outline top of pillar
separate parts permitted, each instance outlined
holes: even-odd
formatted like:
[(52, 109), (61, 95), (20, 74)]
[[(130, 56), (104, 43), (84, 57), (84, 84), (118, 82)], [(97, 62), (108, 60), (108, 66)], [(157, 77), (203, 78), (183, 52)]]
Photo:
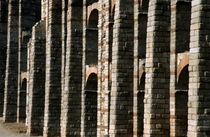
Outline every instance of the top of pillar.
[(41, 13), (42, 19), (45, 19), (46, 18), (48, 14), (47, 15), (48, 10), (47, 6), (48, 8), (48, 0), (42, 0), (42, 4), (41, 2), (42, 6), (41, 5), (42, 9), (41, 7), (42, 12)]

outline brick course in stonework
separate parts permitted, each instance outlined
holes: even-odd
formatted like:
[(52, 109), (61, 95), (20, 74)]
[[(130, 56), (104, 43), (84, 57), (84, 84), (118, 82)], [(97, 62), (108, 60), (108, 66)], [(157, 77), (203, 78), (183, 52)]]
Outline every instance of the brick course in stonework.
[(187, 137), (210, 137), (210, 131), (210, 24), (210, 0), (32, 0), (0, 0), (0, 115), (5, 123), (10, 122), (25, 123), (29, 136), (57, 137)]

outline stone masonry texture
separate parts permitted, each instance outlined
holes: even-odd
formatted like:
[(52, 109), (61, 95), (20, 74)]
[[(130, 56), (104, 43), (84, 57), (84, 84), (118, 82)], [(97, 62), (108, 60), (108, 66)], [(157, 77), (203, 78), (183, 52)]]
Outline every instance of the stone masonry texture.
[(4, 122), (16, 123), (25, 123), (28, 136), (59, 137), (210, 137), (210, 0), (204, 0), (0, 0), (0, 115)]

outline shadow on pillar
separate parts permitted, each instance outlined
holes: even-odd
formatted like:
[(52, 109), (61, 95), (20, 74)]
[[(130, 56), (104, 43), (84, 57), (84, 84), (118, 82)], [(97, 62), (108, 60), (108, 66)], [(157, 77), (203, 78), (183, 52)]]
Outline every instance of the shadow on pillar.
[(8, 14), (7, 8), (8, 6), (6, 0), (1, 0), (0, 3), (0, 10), (1, 8), (0, 13), (0, 116), (3, 116), (4, 99), (4, 95), (5, 77), (6, 63), (6, 59), (7, 53), (6, 55), (7, 51), (6, 53), (7, 47), (7, 16), (8, 18), (7, 14)]
[(4, 104), (3, 121), (6, 122), (16, 122), (17, 120), (17, 100), (18, 80), (18, 37), (19, 35), (18, 30), (19, 8), (18, 1), (14, 1), (10, 0), (9, 2), (8, 11), (8, 15), (9, 21), (8, 19), (7, 44), (7, 58), (5, 82)]

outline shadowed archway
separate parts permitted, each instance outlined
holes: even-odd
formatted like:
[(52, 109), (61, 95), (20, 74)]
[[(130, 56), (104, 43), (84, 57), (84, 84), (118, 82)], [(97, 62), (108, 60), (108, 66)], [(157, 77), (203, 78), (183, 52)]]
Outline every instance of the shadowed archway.
[(189, 76), (188, 65), (186, 65), (182, 70), (179, 76), (177, 86), (177, 91), (175, 95), (175, 107), (176, 123), (175, 121), (176, 135), (179, 137), (185, 137), (187, 136), (188, 118), (188, 104), (187, 106), (188, 100), (188, 92)]
[(98, 63), (98, 10), (96, 9), (94, 9), (91, 13), (89, 17), (89, 18), (87, 26), (86, 35), (87, 33), (86, 39), (87, 37), (86, 52), (86, 65), (97, 65)]
[(90, 74), (87, 80), (85, 88), (85, 121), (84, 125), (85, 127), (85, 136), (88, 137), (96, 137), (97, 135), (97, 83), (98, 85), (97, 78), (97, 74), (93, 73), (91, 74)]
[(19, 102), (20, 100), (19, 105), (19, 122), (25, 122), (26, 116), (26, 94), (27, 84), (27, 80), (28, 79), (24, 78), (21, 83), (21, 86), (19, 96), (20, 99)]

